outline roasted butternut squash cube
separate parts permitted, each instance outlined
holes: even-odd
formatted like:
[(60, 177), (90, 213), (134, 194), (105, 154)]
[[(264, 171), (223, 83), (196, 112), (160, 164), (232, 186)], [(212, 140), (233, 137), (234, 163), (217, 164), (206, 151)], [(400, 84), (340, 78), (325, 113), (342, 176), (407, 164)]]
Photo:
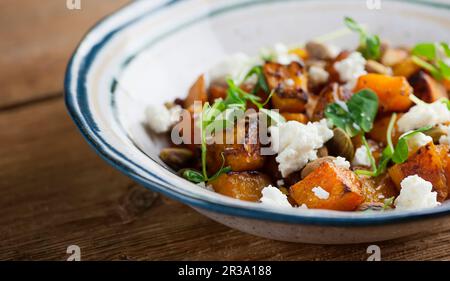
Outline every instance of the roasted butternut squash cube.
[(214, 173), (219, 170), (222, 165), (223, 159), (225, 159), (225, 166), (230, 166), (233, 171), (246, 171), (259, 170), (264, 166), (265, 158), (264, 156), (260, 155), (260, 149), (261, 147), (258, 136), (258, 124), (257, 120), (250, 120), (246, 123), (245, 130), (237, 129), (237, 125), (232, 129), (228, 129), (221, 132), (216, 135), (214, 139), (222, 141), (217, 141), (207, 146), (207, 165), (209, 173)]
[(332, 83), (322, 89), (317, 98), (317, 101), (312, 112), (311, 117), (313, 121), (318, 121), (324, 118), (324, 113), (327, 105), (335, 102), (338, 100), (343, 101), (347, 101), (352, 95), (351, 91), (345, 92), (342, 87), (340, 87), (338, 83)]
[(359, 177), (361, 181), (362, 185), (362, 192), (365, 198), (364, 202), (369, 203), (384, 203), (384, 200), (389, 198), (398, 196), (398, 191), (388, 174), (384, 174), (375, 178), (366, 176), (361, 176)]
[(213, 188), (216, 192), (230, 197), (242, 200), (248, 201), (252, 201), (257, 202), (261, 197), (261, 192), (263, 188), (271, 184), (270, 178), (266, 175), (262, 173), (253, 171), (254, 172), (230, 172), (226, 174), (223, 174), (213, 180), (208, 182)]
[(287, 120), (285, 121), (296, 121), (305, 124), (307, 124), (309, 120), (306, 114), (300, 113), (291, 113), (285, 112), (280, 114)]
[(409, 97), (413, 92), (413, 89), (404, 76), (391, 76), (371, 73), (359, 77), (357, 84), (353, 92), (357, 92), (363, 89), (371, 89), (376, 93), (379, 99), (379, 109), (383, 112), (390, 112), (397, 111), (402, 112), (408, 110), (412, 106), (412, 102)]
[[(325, 162), (303, 179), (291, 187), (290, 190), (291, 197), (300, 205), (305, 204), (308, 208), (319, 209), (325, 209), (345, 211), (354, 211), (364, 200), (361, 188), (361, 183), (356, 174), (348, 169), (342, 168), (337, 166), (331, 162)], [(324, 197), (316, 195), (313, 188), (321, 188), (327, 192), (329, 195)]]
[(448, 191), (447, 198), (449, 197), (450, 191), (450, 146), (445, 144), (440, 144), (442, 145), (436, 145), (436, 148), (441, 158), (442, 164), (443, 164), (444, 172), (447, 182), (447, 187)]
[(273, 62), (267, 62), (263, 67), (263, 72), (270, 90), (275, 92), (271, 100), (273, 107), (280, 110), (280, 112), (290, 112), (297, 113), (305, 111), (305, 105), (308, 99), (307, 88), (307, 77), (305, 73), (305, 69), (299, 62), (293, 62), (288, 65), (284, 65)]
[(440, 152), (432, 142), (422, 147), (410, 156), (406, 162), (400, 164), (396, 164), (389, 168), (388, 171), (391, 178), (399, 191), (401, 188), (400, 182), (405, 178), (412, 175), (417, 175), (433, 184), (433, 190), (437, 192), (438, 201), (442, 202), (446, 199), (448, 194), (447, 181), (445, 176), (444, 165), (443, 161), (442, 161)]
[(398, 63), (393, 66), (393, 74), (396, 76), (402, 76), (408, 78), (415, 73), (420, 70), (420, 67), (410, 58), (408, 58)]
[(414, 90), (414, 95), (426, 102), (431, 103), (438, 100), (442, 98), (448, 98), (447, 91), (443, 84), (439, 83), (433, 78), (429, 75), (423, 71), (420, 71), (415, 74), (411, 76), (408, 80)]
[(208, 96), (206, 88), (205, 80), (204, 75), (201, 75), (191, 87), (189, 91), (188, 95), (184, 101), (183, 108), (188, 109), (193, 106), (195, 101), (199, 101), (203, 104), (204, 103), (208, 100)]

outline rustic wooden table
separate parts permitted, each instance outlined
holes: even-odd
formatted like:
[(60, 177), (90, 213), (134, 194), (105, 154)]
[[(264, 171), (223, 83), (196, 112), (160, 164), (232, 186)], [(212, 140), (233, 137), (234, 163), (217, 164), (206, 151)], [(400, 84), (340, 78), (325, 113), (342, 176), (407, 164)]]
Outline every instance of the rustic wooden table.
[[(82, 138), (67, 114), (63, 98), (63, 76), (69, 56), (85, 31), (100, 18), (125, 4), (126, 0), (96, 0), (82, 1), (82, 10), (67, 10), (65, 0), (48, 0), (44, 1), (26, 0), (1, 0), (0, 6), (0, 169), (0, 260), (63, 260), (67, 258), (66, 250), (69, 245), (78, 245), (81, 249), (81, 260), (311, 260), (366, 260), (368, 244), (333, 246), (305, 245), (272, 241), (245, 234), (228, 228), (212, 221), (184, 205), (154, 193), (138, 185), (106, 164), (93, 152)], [(438, 233), (427, 233), (379, 244), (383, 260), (450, 260), (450, 230)]]

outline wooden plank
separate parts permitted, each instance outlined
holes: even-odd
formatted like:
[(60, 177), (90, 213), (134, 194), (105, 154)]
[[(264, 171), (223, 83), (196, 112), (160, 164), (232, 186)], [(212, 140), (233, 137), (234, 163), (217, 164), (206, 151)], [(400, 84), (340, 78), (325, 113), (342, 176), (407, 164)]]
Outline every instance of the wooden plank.
[[(334, 246), (308, 245), (273, 241), (248, 235), (228, 228), (206, 218), (186, 206), (142, 188), (103, 162), (88, 146), (77, 131), (67, 114), (61, 97), (37, 104), (14, 109), (0, 113), (0, 200), (2, 212), (0, 219), (0, 259), (27, 260), (63, 260), (67, 258), (66, 249), (69, 245), (80, 245), (82, 260), (307, 260), (365, 260), (367, 244)], [(383, 260), (430, 260), (450, 260), (450, 230), (438, 233), (418, 235), (380, 244)]]
[(1, 94), (0, 103), (0, 108), (14, 104), (42, 98), (48, 95), (61, 94), (65, 68), (71, 54), (82, 37), (89, 28), (102, 17), (117, 9), (130, 0), (99, 0), (93, 1), (81, 0), (81, 10), (69, 10), (66, 6), (66, 0), (55, 1), (17, 0), (1, 0), (0, 5), (0, 52), (0, 90)]

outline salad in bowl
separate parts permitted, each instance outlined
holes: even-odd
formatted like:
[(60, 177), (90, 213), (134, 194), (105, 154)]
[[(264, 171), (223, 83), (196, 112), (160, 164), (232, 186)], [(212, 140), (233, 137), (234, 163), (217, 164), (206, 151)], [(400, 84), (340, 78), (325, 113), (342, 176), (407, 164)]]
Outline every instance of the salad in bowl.
[(326, 39), (337, 35), (326, 35), (297, 46), (288, 46), (278, 43), (272, 48), (263, 48), (259, 56), (253, 57), (240, 53), (231, 56), (198, 77), (184, 97), (159, 105), (152, 105), (147, 108), (147, 126), (156, 133), (167, 135), (170, 145), (160, 151), (159, 158), (180, 176), (202, 187), (235, 199), (256, 202), (275, 208), (320, 209), (351, 212), (380, 212), (402, 210), (415, 210), (437, 207), (449, 197), (450, 185), (450, 103), (448, 97), (450, 89), (450, 47), (445, 42), (420, 42), (412, 46), (393, 46), (351, 18), (345, 17), (344, 23), (349, 32), (359, 37), (359, 44), (350, 49), (341, 49), (328, 43)]

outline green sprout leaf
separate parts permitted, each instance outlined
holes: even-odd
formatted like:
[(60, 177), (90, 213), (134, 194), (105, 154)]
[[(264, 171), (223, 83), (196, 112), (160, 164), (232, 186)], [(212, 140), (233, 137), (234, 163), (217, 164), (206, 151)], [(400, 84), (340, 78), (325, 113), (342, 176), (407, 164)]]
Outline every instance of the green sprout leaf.
[(347, 16), (344, 20), (345, 25), (351, 30), (360, 34), (360, 43), (359, 50), (363, 56), (367, 59), (378, 60), (381, 55), (381, 42), (380, 38), (376, 35), (372, 35), (368, 34), (366, 30), (359, 24), (353, 19)]
[(412, 51), (412, 58), (413, 62), (430, 73), (434, 78), (440, 81), (444, 79), (450, 79), (450, 67), (443, 58), (450, 58), (450, 49), (447, 43), (427, 43), (420, 43), (415, 46)]
[(429, 130), (433, 126), (426, 126), (407, 133), (400, 137), (395, 148), (392, 158), (393, 161), (398, 164), (403, 163), (407, 160), (409, 151), (407, 142), (410, 138), (419, 133)]
[(180, 173), (182, 177), (192, 182), (197, 183), (204, 182), (205, 180), (205, 179), (201, 172), (191, 169), (183, 169)]
[(374, 92), (368, 89), (364, 89), (353, 95), (346, 104), (347, 108), (343, 108), (339, 103), (333, 103), (328, 105), (325, 110), (325, 116), (337, 127), (341, 128), (352, 137), (364, 132), (368, 132), (372, 129), (374, 120), (378, 110), (378, 97)]

